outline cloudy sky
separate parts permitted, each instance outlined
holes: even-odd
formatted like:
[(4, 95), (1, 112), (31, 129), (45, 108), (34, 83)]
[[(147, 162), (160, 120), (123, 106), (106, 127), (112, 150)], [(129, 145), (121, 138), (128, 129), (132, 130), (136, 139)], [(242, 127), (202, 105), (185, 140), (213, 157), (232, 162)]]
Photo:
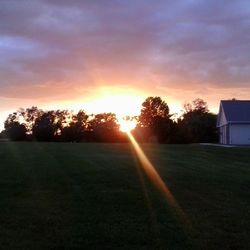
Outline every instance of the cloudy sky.
[(216, 112), (219, 100), (233, 98), (250, 100), (250, 2), (242, 0), (185, 0), (71, 0), (0, 0), (0, 129), (6, 115), (20, 107), (38, 106), (42, 108), (83, 108), (90, 112), (104, 111), (103, 108), (120, 107), (129, 112), (138, 108), (144, 97), (160, 95), (175, 112), (184, 103), (199, 97), (207, 101), (211, 110)]

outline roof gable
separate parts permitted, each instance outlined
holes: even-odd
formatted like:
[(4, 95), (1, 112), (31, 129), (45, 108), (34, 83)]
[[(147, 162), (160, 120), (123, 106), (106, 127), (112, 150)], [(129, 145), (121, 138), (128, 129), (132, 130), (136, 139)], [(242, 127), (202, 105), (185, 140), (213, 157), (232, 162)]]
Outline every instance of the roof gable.
[(221, 108), (223, 109), (225, 117), (227, 121), (227, 123), (230, 122), (249, 123), (250, 123), (250, 100), (228, 100), (225, 100), (221, 101)]

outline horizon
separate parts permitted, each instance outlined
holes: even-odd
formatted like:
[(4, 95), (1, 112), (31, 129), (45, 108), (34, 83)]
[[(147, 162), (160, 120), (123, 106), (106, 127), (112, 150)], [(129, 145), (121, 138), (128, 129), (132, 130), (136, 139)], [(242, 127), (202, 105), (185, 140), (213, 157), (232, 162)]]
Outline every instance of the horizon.
[[(35, 105), (31, 105), (26, 107), (18, 107), (18, 108), (14, 110), (14, 109), (6, 112), (6, 116), (0, 116), (0, 132), (5, 129), (4, 128), (4, 122), (9, 114), (10, 114), (16, 111), (20, 108), (25, 108), (23, 109), (29, 108), (33, 106), (43, 109), (44, 111), (55, 110), (66, 110), (64, 109), (74, 112), (72, 113), (76, 113), (80, 110), (84, 110), (85, 111), (87, 115), (95, 115), (101, 113), (114, 113), (116, 116), (118, 120), (123, 118), (127, 116), (136, 116), (140, 115), (141, 107), (142, 102), (147, 98), (141, 98), (142, 100), (137, 106), (135, 109), (133, 109), (134, 112), (123, 113), (121, 112), (117, 112), (121, 105), (114, 106), (113, 109), (110, 105), (106, 105), (111, 109), (106, 109), (106, 108), (102, 106), (102, 108), (98, 108), (96, 104), (101, 104), (101, 102), (106, 100), (106, 98), (100, 99), (100, 101), (96, 100), (81, 106), (80, 105), (76, 105), (68, 106), (68, 104), (65, 104), (56, 106), (50, 105), (46, 107), (46, 106), (43, 107)], [(167, 104), (169, 107), (169, 113), (177, 116), (177, 118), (181, 116), (184, 110), (183, 106), (185, 103), (182, 105), (178, 106), (176, 104), (172, 105), (168, 103)], [(211, 113), (217, 114), (219, 110), (219, 105), (212, 110), (208, 103), (208, 108)], [(122, 105), (126, 104), (123, 100)], [(131, 103), (127, 105), (131, 106)], [(110, 102), (107, 103), (110, 104)], [(86, 108), (83, 107), (85, 106)]]
[(119, 116), (139, 114), (142, 102), (149, 96), (159, 96), (168, 104), (171, 113), (180, 113), (184, 104), (200, 98), (207, 102), (210, 111), (217, 114), (220, 100), (236, 98), (250, 100), (250, 59), (246, 51), (250, 50), (249, 24), (250, 20), (250, 3), (243, 1), (231, 2), (210, 0), (196, 1), (146, 1), (142, 0), (122, 2), (118, 0), (98, 1), (78, 1), (54, 0), (22, 1), (14, 0), (2, 2), (0, 12), (0, 105), (0, 132), (3, 128), (3, 123), (9, 113), (16, 111), (19, 107), (25, 108), (36, 106), (45, 110), (54, 109), (84, 110), (88, 113), (112, 112)]

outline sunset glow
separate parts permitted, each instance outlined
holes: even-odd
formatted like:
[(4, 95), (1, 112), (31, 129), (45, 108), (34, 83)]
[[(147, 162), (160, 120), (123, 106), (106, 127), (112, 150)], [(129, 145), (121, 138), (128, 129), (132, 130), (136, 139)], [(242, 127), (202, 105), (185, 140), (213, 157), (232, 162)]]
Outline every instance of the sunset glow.
[(66, 109), (70, 107), (76, 111), (80, 109), (84, 109), (88, 114), (109, 113), (109, 112), (114, 113), (119, 121), (119, 123), (124, 121), (124, 117), (128, 116), (132, 117), (140, 114), (141, 106), (142, 103), (148, 94), (141, 90), (134, 88), (127, 88), (123, 86), (117, 87), (111, 87), (103, 85), (97, 88), (95, 92), (84, 98), (76, 100), (73, 102), (64, 103)]
[(249, 25), (250, 4), (246, 1), (231, 1), (219, 4), (215, 1), (172, 1), (171, 6), (165, 1), (129, 1), (108, 1), (104, 4), (100, 1), (28, 1), (27, 6), (18, 0), (2, 1), (1, 8), (0, 23), (6, 24), (0, 27), (0, 76), (0, 131), (7, 115), (21, 107), (25, 108), (35, 106), (44, 109), (84, 109), (88, 113), (114, 112), (119, 117), (127, 115), (139, 115), (142, 101), (149, 96), (160, 96), (170, 106), (170, 113), (179, 113), (185, 102), (190, 102), (196, 98), (203, 98), (208, 104), (210, 111), (217, 113), (220, 100), (233, 98), (246, 100), (250, 98), (250, 59), (246, 52), (250, 50), (248, 33)]
[(112, 93), (112, 92), (109, 94), (102, 95), (92, 98), (94, 99), (88, 102), (87, 102), (83, 105), (88, 112), (93, 113), (110, 112), (114, 113), (119, 117), (127, 116), (127, 115), (131, 116), (138, 115), (140, 112), (141, 104), (143, 100), (143, 97), (135, 95), (122, 94)]

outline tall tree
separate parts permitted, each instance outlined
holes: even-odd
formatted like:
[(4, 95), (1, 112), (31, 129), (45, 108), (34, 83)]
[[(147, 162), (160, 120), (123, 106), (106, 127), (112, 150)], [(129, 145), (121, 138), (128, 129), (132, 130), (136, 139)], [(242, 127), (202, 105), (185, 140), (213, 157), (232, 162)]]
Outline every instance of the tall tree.
[(170, 142), (171, 135), (171, 131), (173, 126), (173, 122), (170, 118), (171, 116), (169, 113), (169, 108), (166, 102), (164, 101), (159, 97), (148, 97), (142, 104), (141, 114), (140, 115), (138, 119), (139, 123), (139, 130), (137, 127), (137, 131), (142, 131), (141, 134), (144, 134), (145, 140), (151, 140), (152, 138), (156, 138), (158, 142), (164, 143), (166, 142)]
[(27, 108), (25, 109), (21, 108), (16, 112), (19, 113), (20, 118), (24, 121), (26, 128), (28, 133), (31, 134), (33, 127), (37, 118), (41, 117), (43, 114), (45, 112), (37, 107), (33, 106), (31, 108)]
[(47, 111), (42, 114), (42, 116), (38, 117), (35, 121), (32, 131), (34, 138), (39, 141), (54, 141), (57, 133), (57, 128), (55, 112), (53, 111)]
[(63, 129), (67, 126), (70, 120), (72, 120), (72, 113), (67, 110), (55, 110), (57, 111), (52, 111), (53, 113), (54, 118), (54, 122), (56, 130), (55, 135), (58, 141), (59, 138), (62, 134)]
[(88, 130), (91, 132), (92, 136), (92, 140), (102, 142), (113, 142), (117, 139), (119, 132), (120, 134), (118, 122), (115, 114), (113, 113), (101, 113), (96, 115), (95, 115), (93, 119), (89, 120), (88, 125)]
[(67, 141), (75, 142), (79, 142), (83, 140), (86, 129), (88, 116), (85, 112), (84, 110), (80, 110), (76, 115), (73, 115), (71, 121), (68, 126), (63, 127), (62, 130), (62, 140)]
[(149, 127), (153, 124), (154, 120), (155, 117), (168, 118), (170, 118), (169, 112), (169, 108), (166, 102), (164, 101), (159, 97), (148, 97), (142, 104), (141, 114), (140, 114), (139, 118), (139, 122), (142, 127)]
[(17, 112), (15, 112), (9, 115), (4, 123), (5, 132), (8, 138), (9, 138), (14, 141), (25, 140), (26, 138), (26, 134), (27, 130), (24, 124), (21, 124), (19, 121), (19, 116)]
[(193, 101), (192, 104), (185, 104), (184, 108), (185, 112), (181, 118), (178, 122), (180, 133), (183, 138), (184, 142), (194, 143), (203, 142), (216, 142), (218, 137), (216, 127), (216, 115), (209, 112), (207, 104), (204, 100), (198, 98)]

